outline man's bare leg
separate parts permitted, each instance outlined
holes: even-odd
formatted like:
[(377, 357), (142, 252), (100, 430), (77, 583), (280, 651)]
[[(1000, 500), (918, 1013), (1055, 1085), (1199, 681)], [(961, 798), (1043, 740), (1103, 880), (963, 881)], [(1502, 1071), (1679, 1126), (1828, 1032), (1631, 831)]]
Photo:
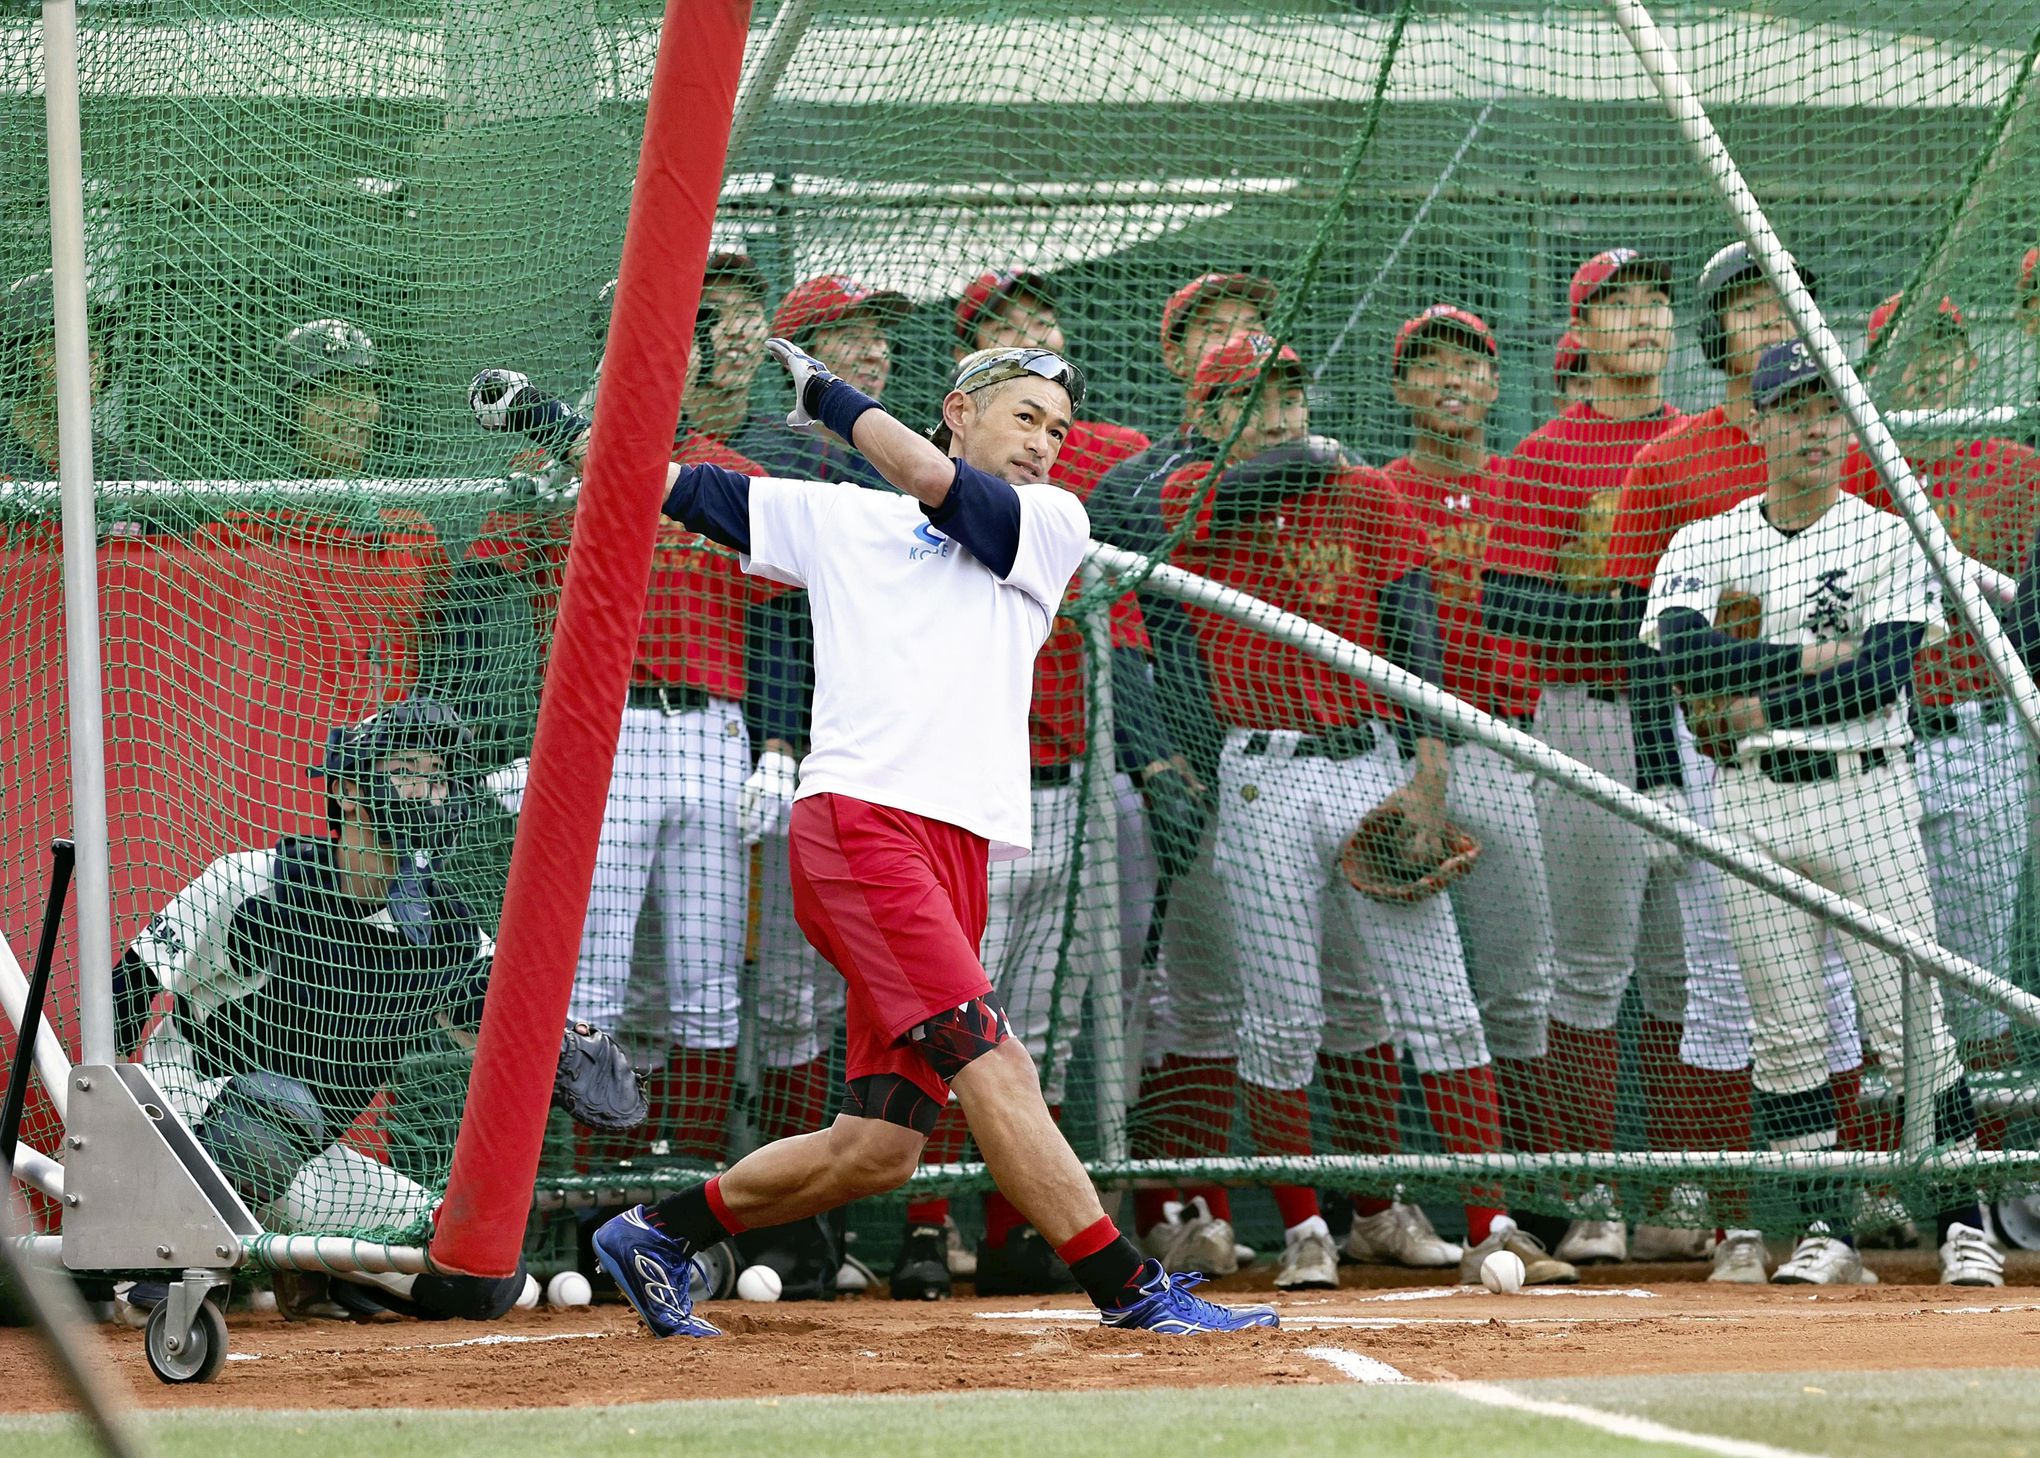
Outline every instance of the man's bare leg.
[(951, 1083), (988, 1169), (999, 1188), (1052, 1246), (1060, 1247), (1106, 1218), (1098, 1194), (1043, 1100), (1035, 1063), (1020, 1042), (1009, 1039), (966, 1065)]
[(881, 1120), (840, 1114), (831, 1126), (815, 1133), (781, 1139), (751, 1152), (719, 1177), (717, 1184), (723, 1207), (747, 1230), (785, 1224), (828, 1211), (852, 1201), (895, 1189), (909, 1178), (918, 1164), (925, 1137), (917, 1131)]

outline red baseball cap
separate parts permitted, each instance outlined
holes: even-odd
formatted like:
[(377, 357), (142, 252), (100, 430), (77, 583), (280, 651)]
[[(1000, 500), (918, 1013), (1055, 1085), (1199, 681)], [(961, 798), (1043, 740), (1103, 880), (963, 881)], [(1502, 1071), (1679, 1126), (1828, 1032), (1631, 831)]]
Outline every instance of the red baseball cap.
[(1406, 352), (1415, 341), (1437, 335), (1469, 336), (1483, 344), (1490, 355), (1498, 358), (1498, 346), (1490, 328), (1480, 316), (1457, 306), (1443, 303), (1432, 305), (1400, 326), (1392, 347), (1392, 374), (1400, 378)]
[[(1880, 336), (1900, 309), (1904, 296), (1902, 291), (1892, 295), (1877, 306), (1870, 315), (1867, 328), (1868, 344), (1874, 348)], [(1957, 329), (1966, 331), (1966, 321), (1949, 296), (1942, 296), (1936, 313), (1946, 317)]]
[(1161, 318), (1161, 337), (1164, 347), (1179, 341), (1194, 308), (1209, 297), (1237, 297), (1249, 299), (1265, 310), (1277, 297), (1275, 286), (1267, 279), (1252, 275), (1208, 273), (1200, 276), (1175, 291), (1164, 306)]
[(1619, 281), (1640, 278), (1659, 284), (1669, 292), (1672, 281), (1671, 267), (1665, 261), (1646, 257), (1634, 248), (1623, 247), (1604, 251), (1593, 256), (1575, 271), (1569, 287), (1569, 322), (1577, 324), (1584, 309), (1601, 291)]
[(1189, 391), (1191, 402), (1200, 403), (1229, 388), (1248, 383), (1260, 377), (1272, 353), (1276, 362), (1268, 371), (1273, 375), (1287, 364), (1300, 379), (1302, 373), (1300, 357), (1291, 347), (1284, 345), (1277, 350), (1273, 337), (1257, 333), (1239, 333), (1210, 346), (1199, 359)]
[(1044, 276), (1030, 271), (1009, 269), (980, 275), (965, 287), (954, 311), (954, 325), (959, 341), (967, 345), (972, 344), (975, 327), (987, 311), (1003, 307), (1016, 293), (1025, 293), (1053, 306), (1053, 300)]
[(2020, 294), (2030, 294), (2036, 289), (2036, 272), (2040, 272), (2040, 246), (2028, 250), (2024, 256), (2019, 274), (2018, 287)]
[(846, 274), (826, 274), (806, 280), (794, 286), (780, 301), (772, 316), (771, 329), (774, 336), (791, 337), (803, 330), (839, 321), (860, 310), (868, 310), (880, 316), (882, 323), (895, 323), (911, 311), (911, 302), (898, 291), (872, 289)]
[(1565, 378), (1578, 371), (1584, 364), (1585, 354), (1575, 334), (1568, 332), (1561, 336), (1556, 346), (1553, 365), (1554, 386), (1562, 390)]

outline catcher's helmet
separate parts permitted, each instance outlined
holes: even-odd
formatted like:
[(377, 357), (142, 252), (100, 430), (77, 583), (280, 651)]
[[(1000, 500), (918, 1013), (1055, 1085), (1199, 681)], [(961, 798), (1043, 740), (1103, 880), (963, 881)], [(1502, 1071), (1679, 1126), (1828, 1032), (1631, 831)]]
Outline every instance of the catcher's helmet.
[[(356, 724), (330, 729), (321, 763), (314, 771), (329, 781), (346, 780), (362, 788), (364, 806), (377, 833), (396, 850), (429, 854), (446, 848), (466, 815), (472, 770), (470, 733), (453, 709), (430, 697), (414, 696), (392, 704)], [(377, 771), (381, 760), (415, 750), (441, 754), (450, 788), (444, 801), (401, 796), (389, 775)], [(328, 815), (337, 831), (339, 808), (329, 787)]]

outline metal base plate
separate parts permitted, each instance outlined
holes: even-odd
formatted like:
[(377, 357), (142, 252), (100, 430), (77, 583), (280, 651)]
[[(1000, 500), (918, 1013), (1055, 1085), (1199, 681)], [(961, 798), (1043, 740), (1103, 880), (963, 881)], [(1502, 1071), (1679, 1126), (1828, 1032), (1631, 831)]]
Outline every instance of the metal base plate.
[(63, 1261), (72, 1270), (227, 1268), (240, 1264), (243, 1237), (261, 1234), (260, 1225), (139, 1064), (78, 1065), (71, 1072), (65, 1154)]

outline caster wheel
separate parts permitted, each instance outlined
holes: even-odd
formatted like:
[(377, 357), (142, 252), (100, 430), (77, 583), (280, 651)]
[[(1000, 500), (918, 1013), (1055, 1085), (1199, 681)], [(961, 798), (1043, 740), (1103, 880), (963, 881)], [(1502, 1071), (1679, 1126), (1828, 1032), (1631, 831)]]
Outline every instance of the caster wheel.
[(212, 1301), (201, 1301), (188, 1331), (171, 1332), (168, 1300), (158, 1303), (148, 1320), (144, 1334), (145, 1354), (152, 1372), (164, 1383), (175, 1384), (213, 1381), (224, 1366), (228, 1351), (228, 1333), (225, 1317)]

